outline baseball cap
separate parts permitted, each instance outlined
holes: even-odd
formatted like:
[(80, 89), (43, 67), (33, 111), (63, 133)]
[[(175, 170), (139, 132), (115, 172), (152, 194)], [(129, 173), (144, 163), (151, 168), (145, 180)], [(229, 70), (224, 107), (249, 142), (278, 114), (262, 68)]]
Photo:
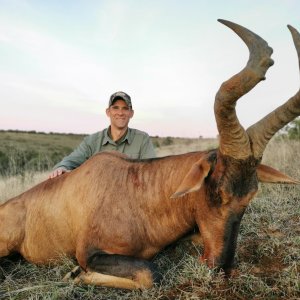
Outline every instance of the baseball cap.
[(128, 106), (128, 107), (132, 108), (132, 106), (131, 99), (129, 95), (121, 91), (119, 91), (115, 93), (110, 96), (109, 103), (108, 107), (109, 107), (117, 100), (121, 100), (125, 101), (125, 102)]

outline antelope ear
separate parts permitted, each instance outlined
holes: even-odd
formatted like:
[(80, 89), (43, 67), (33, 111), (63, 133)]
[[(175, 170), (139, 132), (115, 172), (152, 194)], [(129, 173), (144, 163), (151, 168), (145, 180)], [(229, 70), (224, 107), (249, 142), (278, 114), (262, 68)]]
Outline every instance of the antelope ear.
[(206, 157), (204, 157), (200, 159), (200, 160), (193, 164), (193, 165), (187, 174), (184, 178), (178, 189), (176, 191), (171, 197), (172, 198), (177, 198), (185, 195), (185, 194), (199, 190), (205, 178), (209, 172), (211, 167), (210, 163), (207, 161)]
[(257, 166), (257, 173), (258, 179), (260, 182), (269, 183), (281, 183), (296, 184), (300, 184), (300, 181), (297, 180), (292, 178), (285, 174), (275, 169), (265, 165), (261, 164)]

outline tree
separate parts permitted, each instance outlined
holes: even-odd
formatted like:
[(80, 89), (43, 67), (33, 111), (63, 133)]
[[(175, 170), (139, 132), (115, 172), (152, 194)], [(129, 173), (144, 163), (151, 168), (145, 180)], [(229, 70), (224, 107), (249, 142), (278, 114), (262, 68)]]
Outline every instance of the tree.
[(283, 128), (283, 134), (288, 135), (286, 136), (290, 139), (299, 139), (300, 141), (300, 117), (298, 117)]

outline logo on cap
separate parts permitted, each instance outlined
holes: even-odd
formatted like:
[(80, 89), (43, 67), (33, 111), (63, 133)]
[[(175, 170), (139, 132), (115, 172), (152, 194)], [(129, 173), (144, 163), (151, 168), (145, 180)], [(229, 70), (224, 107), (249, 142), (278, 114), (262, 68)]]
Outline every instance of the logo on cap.
[(124, 103), (126, 103), (128, 107), (132, 108), (132, 106), (131, 99), (129, 95), (121, 91), (117, 92), (111, 95), (109, 102), (109, 107), (117, 100), (122, 100), (126, 102)]

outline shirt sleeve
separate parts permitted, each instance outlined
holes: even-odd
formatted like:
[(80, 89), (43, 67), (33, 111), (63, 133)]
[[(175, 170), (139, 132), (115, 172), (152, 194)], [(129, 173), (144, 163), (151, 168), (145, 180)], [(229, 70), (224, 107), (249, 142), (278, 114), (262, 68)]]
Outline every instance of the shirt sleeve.
[(84, 139), (78, 147), (69, 155), (63, 158), (63, 160), (54, 166), (54, 169), (60, 168), (64, 168), (68, 170), (72, 170), (78, 167), (89, 158), (92, 156), (92, 151), (89, 139), (89, 136), (84, 138)]
[(140, 159), (156, 158), (156, 155), (153, 144), (148, 134), (145, 134), (142, 145), (141, 144)]

